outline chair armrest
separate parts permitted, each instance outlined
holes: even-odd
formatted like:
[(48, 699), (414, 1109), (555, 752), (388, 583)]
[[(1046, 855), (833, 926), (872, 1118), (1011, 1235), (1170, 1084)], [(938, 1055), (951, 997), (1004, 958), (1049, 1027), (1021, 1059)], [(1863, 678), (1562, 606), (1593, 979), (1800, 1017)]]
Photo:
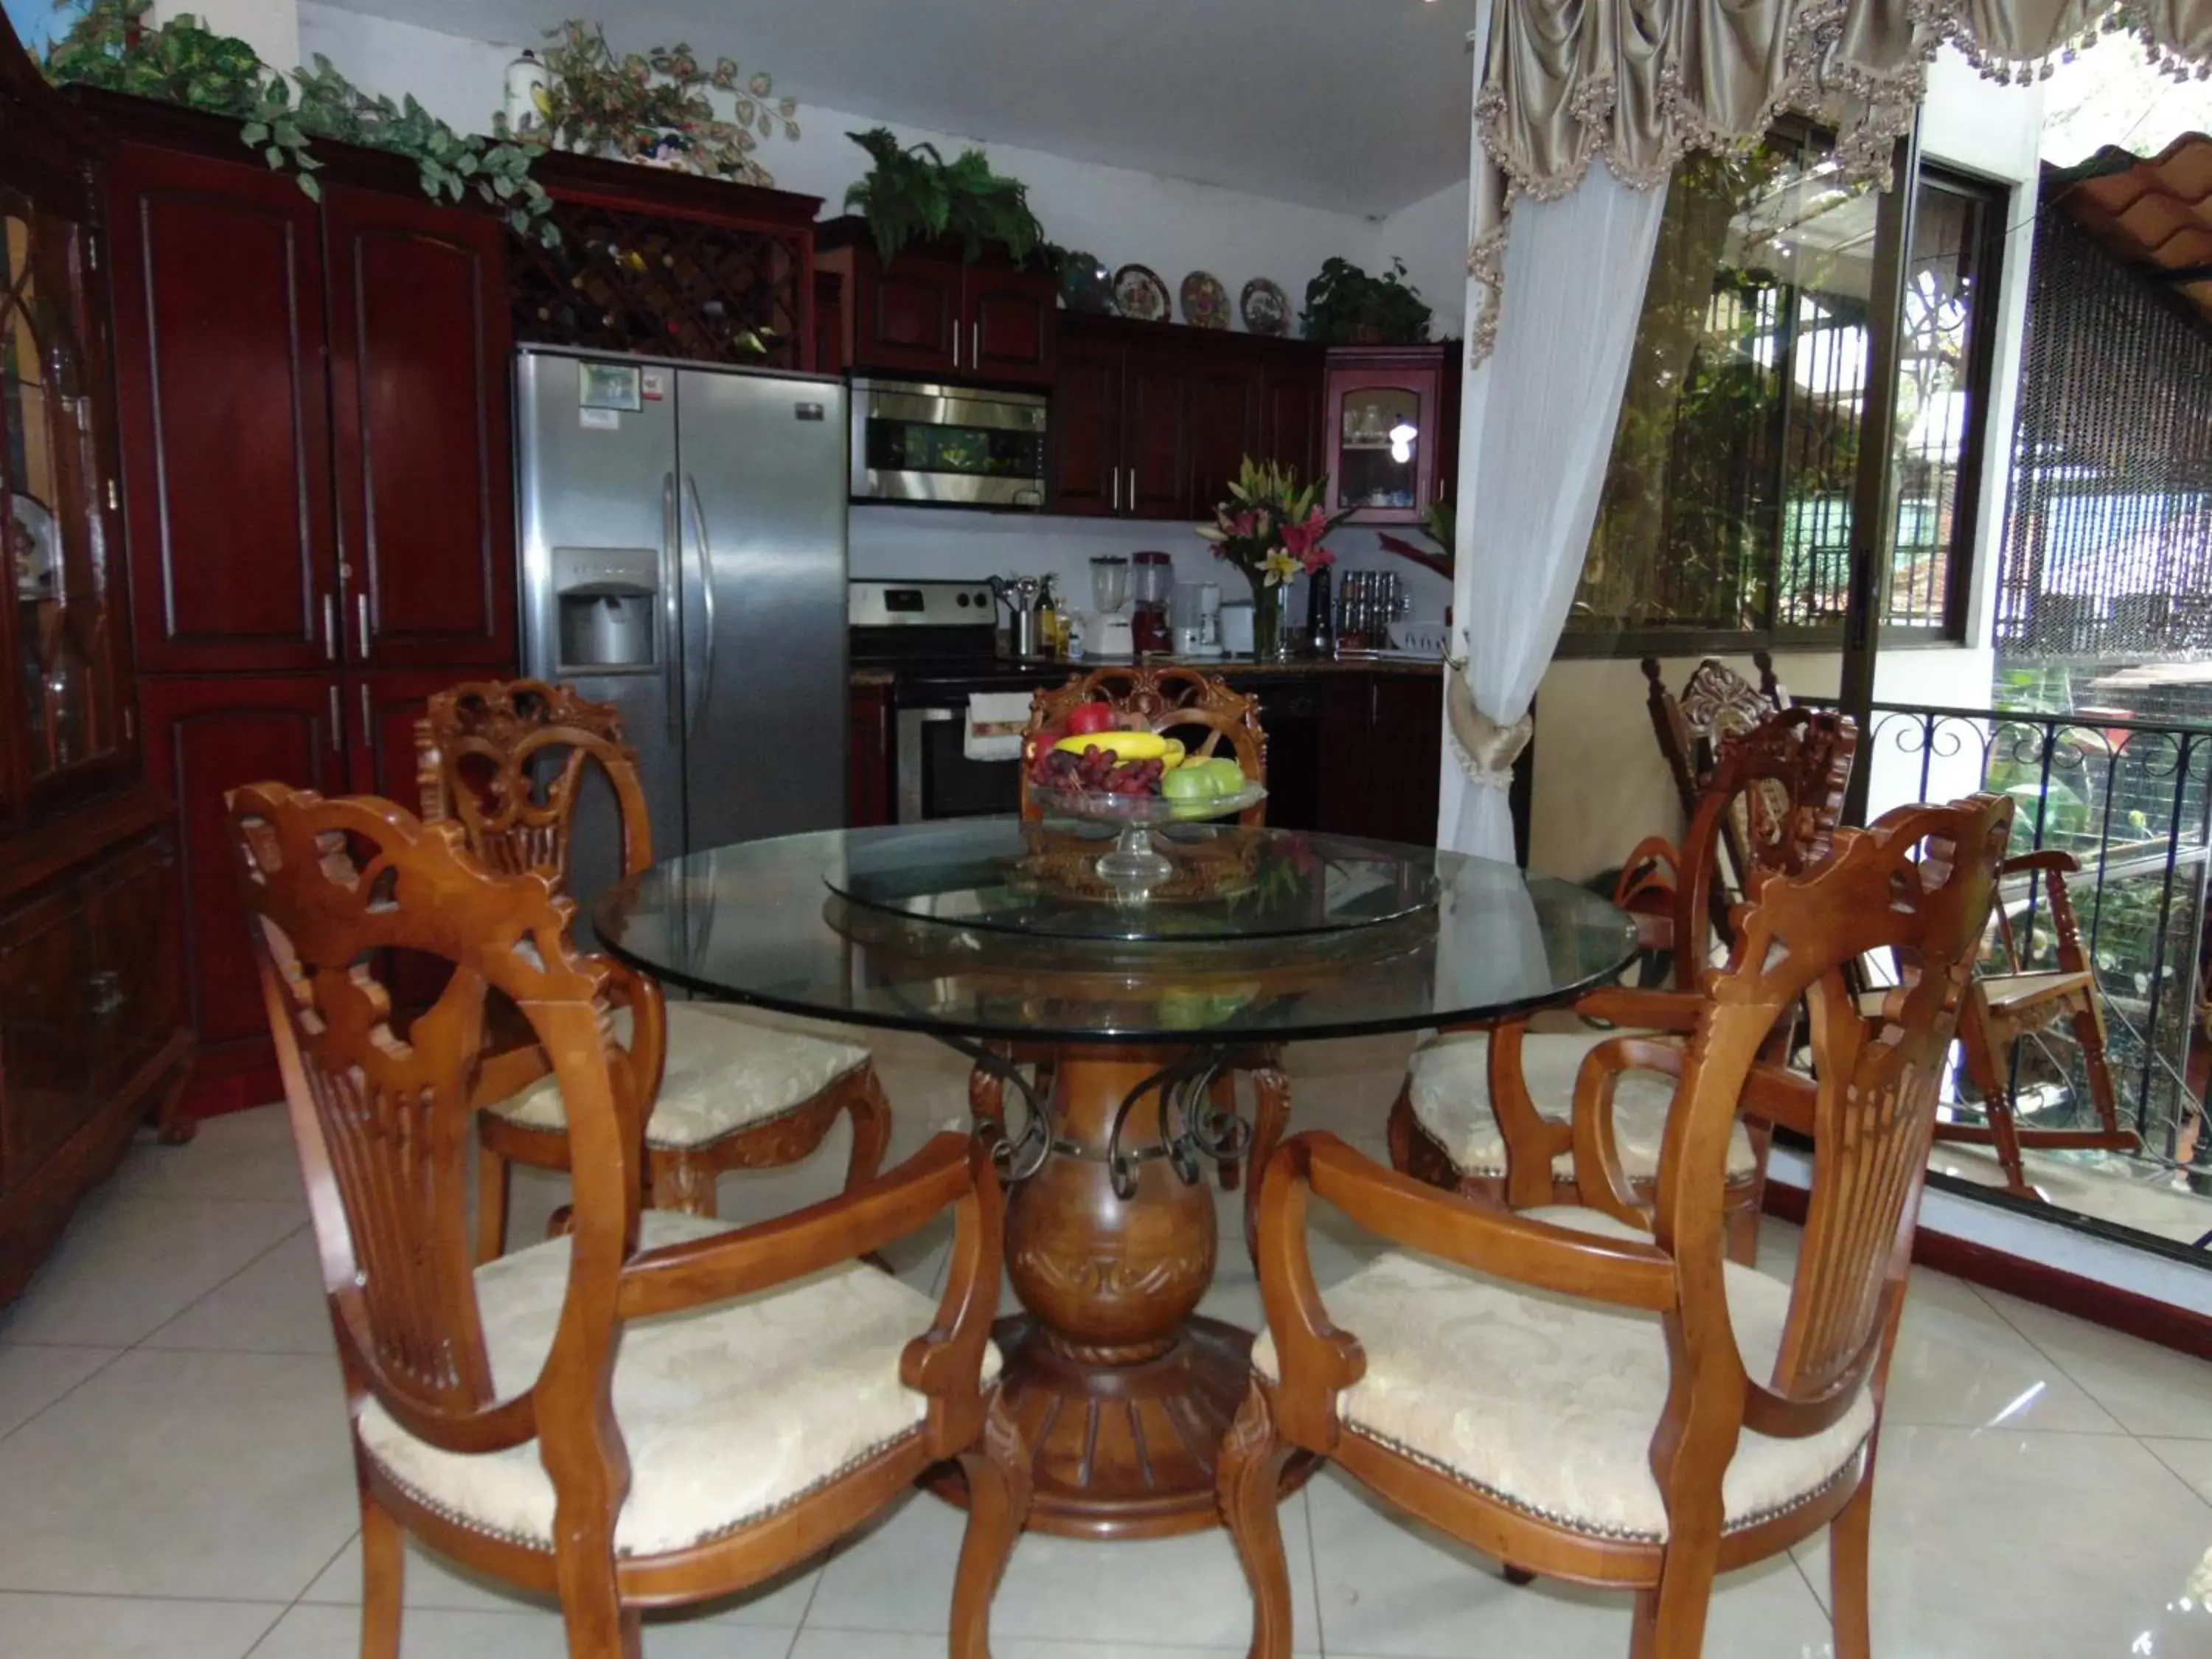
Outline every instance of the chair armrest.
[(1377, 1164), (1326, 1132), (1308, 1132), (1285, 1144), (1286, 1152), (1295, 1146), (1310, 1189), (1368, 1231), (1406, 1247), (1534, 1288), (1655, 1311), (1672, 1307), (1677, 1302), (1674, 1259), (1655, 1243), (1611, 1239), (1539, 1221), (1429, 1186)]
[(1609, 1039), (1589, 1050), (1577, 1072), (1572, 1109), (1572, 1151), (1578, 1196), (1586, 1206), (1648, 1231), (1652, 1228), (1653, 1207), (1638, 1200), (1620, 1162), (1613, 1122), (1613, 1103), (1620, 1075), (1628, 1070), (1652, 1070), (1680, 1081), (1686, 1056), (1682, 1038), (1631, 1034)]
[(970, 1137), (946, 1132), (933, 1138), (912, 1159), (862, 1187), (757, 1225), (638, 1253), (622, 1267), (618, 1317), (631, 1320), (732, 1299), (854, 1260), (915, 1231), (974, 1191), (975, 1180)]
[(1615, 884), (1612, 902), (1623, 908), (1634, 908), (1634, 902), (1645, 894), (1662, 894), (1669, 908), (1678, 885), (1682, 860), (1678, 848), (1663, 836), (1649, 836), (1636, 845), (1624, 862)]
[(1672, 989), (1604, 986), (1584, 994), (1575, 1005), (1575, 1012), (1588, 1019), (1638, 1030), (1686, 1034), (1694, 1030), (1707, 1000), (1694, 993)]
[(2004, 860), (2000, 874), (2006, 876), (2041, 872), (2055, 872), (2063, 875), (2078, 874), (2081, 867), (2078, 859), (2072, 853), (2057, 848), (2045, 848)]

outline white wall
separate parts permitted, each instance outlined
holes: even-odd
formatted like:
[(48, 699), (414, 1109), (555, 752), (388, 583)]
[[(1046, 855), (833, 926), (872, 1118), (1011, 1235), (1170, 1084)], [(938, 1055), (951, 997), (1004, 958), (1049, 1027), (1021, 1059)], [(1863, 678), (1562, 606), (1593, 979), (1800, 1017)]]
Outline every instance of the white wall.
[(1465, 179), (1387, 216), (1375, 229), (1370, 244), (1374, 257), (1367, 268), (1380, 271), (1394, 256), (1407, 265), (1408, 278), (1433, 309), (1432, 334), (1443, 339), (1464, 337), (1468, 206), (1468, 181)]

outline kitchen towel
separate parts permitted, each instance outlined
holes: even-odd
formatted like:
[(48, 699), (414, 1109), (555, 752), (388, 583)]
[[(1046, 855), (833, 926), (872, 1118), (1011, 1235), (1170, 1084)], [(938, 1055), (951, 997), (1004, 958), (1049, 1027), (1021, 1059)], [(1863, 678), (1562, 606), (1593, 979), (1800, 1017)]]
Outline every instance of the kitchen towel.
[(963, 753), (968, 760), (979, 762), (1018, 761), (1021, 758), (1023, 735), (1031, 714), (1031, 693), (1025, 691), (970, 694), (963, 734)]

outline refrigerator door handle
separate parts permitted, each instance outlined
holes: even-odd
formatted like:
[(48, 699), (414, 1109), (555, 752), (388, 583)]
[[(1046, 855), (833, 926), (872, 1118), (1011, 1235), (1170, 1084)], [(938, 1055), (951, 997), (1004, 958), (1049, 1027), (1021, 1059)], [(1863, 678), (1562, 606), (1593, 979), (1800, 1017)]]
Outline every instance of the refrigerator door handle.
[[(680, 635), (679, 599), (681, 583), (679, 556), (674, 551), (681, 539), (678, 515), (676, 475), (672, 471), (664, 474), (662, 491), (662, 531), (661, 561), (665, 633), (664, 661), (672, 661), (679, 656)], [(680, 696), (672, 695), (666, 698), (665, 732), (671, 743), (679, 741), (684, 732)]]
[(705, 642), (700, 689), (686, 726), (687, 732), (696, 726), (711, 696), (715, 664), (716, 643), (716, 605), (707, 523), (699, 491), (691, 475), (686, 471), (682, 480), (693, 514), (697, 538), (696, 549), (702, 594)]

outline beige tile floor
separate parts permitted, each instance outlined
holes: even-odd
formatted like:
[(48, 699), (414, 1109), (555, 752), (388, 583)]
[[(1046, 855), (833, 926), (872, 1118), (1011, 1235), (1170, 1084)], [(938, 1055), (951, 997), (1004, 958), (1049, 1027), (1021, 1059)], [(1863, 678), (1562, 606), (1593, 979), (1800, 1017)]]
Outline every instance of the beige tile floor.
[[(186, 1149), (142, 1146), (82, 1212), (46, 1273), (0, 1321), (0, 1654), (6, 1659), (328, 1659), (357, 1651), (356, 1521), (334, 1365), (284, 1120), (267, 1109), (212, 1121)], [(1917, 1276), (1892, 1380), (1873, 1563), (1877, 1648), (1883, 1659), (2212, 1656), (2212, 1367), (1943, 1277)], [(1623, 1599), (1553, 1584), (1508, 1588), (1487, 1563), (1374, 1505), (1348, 1482), (1325, 1474), (1285, 1507), (1300, 1651), (1408, 1659), (1625, 1655)], [(647, 1652), (672, 1659), (919, 1659), (940, 1653), (958, 1519), (919, 1496), (828, 1555), (743, 1598), (648, 1626)], [(1210, 1659), (1243, 1649), (1249, 1604), (1225, 1540), (1212, 1535), (1110, 1547), (1032, 1537), (1018, 1547), (995, 1610), (1000, 1659)], [(554, 1659), (563, 1649), (553, 1613), (416, 1555), (410, 1569), (405, 1651), (410, 1659)], [(1722, 1582), (1706, 1649), (1717, 1659), (1801, 1659), (1829, 1652), (1824, 1552), (1818, 1546)], [(1404, 1043), (1322, 1044), (1292, 1055), (1300, 1116), (1376, 1148)], [(876, 1043), (909, 1147), (960, 1103), (960, 1066), (925, 1044), (893, 1037)], [(725, 1209), (739, 1218), (774, 1212), (835, 1187), (840, 1146), (798, 1172), (726, 1182)], [(1258, 1298), (1242, 1252), (1229, 1245), (1209, 1311), (1249, 1322)], [(526, 1178), (518, 1194), (518, 1237), (534, 1231), (562, 1194), (558, 1182)], [(941, 1268), (943, 1238), (924, 1236), (893, 1257), (901, 1272), (932, 1283)], [(1789, 1273), (1796, 1235), (1771, 1225), (1763, 1264)], [(1331, 1277), (1358, 1259), (1348, 1236), (1320, 1253)]]

